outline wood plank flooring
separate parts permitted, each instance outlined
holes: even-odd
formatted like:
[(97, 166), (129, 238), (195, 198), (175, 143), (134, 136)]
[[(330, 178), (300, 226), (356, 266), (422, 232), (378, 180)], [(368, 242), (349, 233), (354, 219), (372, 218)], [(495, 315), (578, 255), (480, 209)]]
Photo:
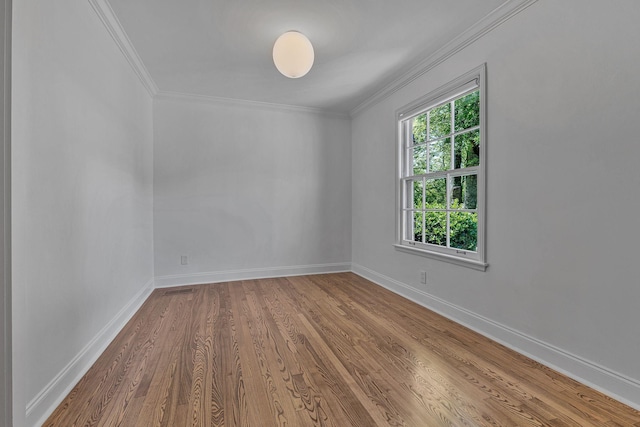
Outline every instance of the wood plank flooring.
[(418, 426), (640, 426), (640, 412), (626, 406), (351, 273), (243, 281), (155, 290), (148, 300), (47, 421), (44, 426), (239, 426), (258, 427), (281, 426)]

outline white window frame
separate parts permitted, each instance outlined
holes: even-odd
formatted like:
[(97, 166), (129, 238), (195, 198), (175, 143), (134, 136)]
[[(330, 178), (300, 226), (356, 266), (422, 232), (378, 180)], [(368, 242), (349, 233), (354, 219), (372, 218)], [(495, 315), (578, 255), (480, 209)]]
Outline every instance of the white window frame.
[[(396, 114), (397, 137), (396, 210), (396, 239), (395, 248), (401, 251), (432, 258), (483, 271), (487, 269), (486, 254), (486, 145), (486, 104), (487, 100), (486, 83), (486, 63), (419, 99), (399, 109)], [(411, 133), (408, 128), (411, 119), (438, 106), (457, 98), (461, 95), (475, 90), (476, 87), (480, 92), (479, 131), (480, 136), (479, 151), (479, 166), (462, 169), (454, 169), (442, 172), (440, 175), (453, 177), (470, 173), (477, 173), (477, 252), (467, 251), (426, 243), (407, 240), (404, 230), (406, 217), (405, 212), (405, 182), (414, 175), (408, 171), (407, 146)], [(447, 188), (447, 200), (451, 189)]]

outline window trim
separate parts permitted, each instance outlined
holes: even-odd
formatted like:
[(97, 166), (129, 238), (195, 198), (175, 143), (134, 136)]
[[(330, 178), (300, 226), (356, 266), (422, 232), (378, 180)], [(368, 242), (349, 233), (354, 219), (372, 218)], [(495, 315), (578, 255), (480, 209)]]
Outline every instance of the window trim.
[[(483, 271), (488, 267), (486, 260), (486, 173), (487, 131), (486, 108), (487, 102), (486, 79), (486, 62), (478, 67), (431, 92), (415, 101), (397, 110), (395, 118), (396, 136), (396, 240), (394, 247), (399, 251), (427, 257)], [(403, 144), (406, 130), (405, 124), (408, 117), (412, 117), (457, 97), (475, 87), (480, 90), (480, 116), (479, 120), (480, 148), (480, 166), (470, 168), (477, 169), (477, 205), (476, 210), (478, 215), (477, 236), (478, 241), (477, 252), (457, 251), (453, 249), (418, 242), (414, 242), (404, 239), (403, 230), (403, 194), (405, 190), (403, 187), (405, 162), (404, 157), (406, 148)], [(458, 170), (443, 171), (443, 175), (451, 174), (458, 175)]]

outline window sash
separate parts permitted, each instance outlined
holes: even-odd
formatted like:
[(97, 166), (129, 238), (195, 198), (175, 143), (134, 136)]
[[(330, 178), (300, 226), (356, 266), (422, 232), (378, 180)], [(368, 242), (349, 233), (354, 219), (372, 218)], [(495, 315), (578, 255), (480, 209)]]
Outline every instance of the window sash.
[(441, 178), (450, 175), (453, 177), (455, 177), (467, 175), (478, 174), (480, 170), (480, 166), (469, 167), (456, 169), (449, 169), (451, 170), (433, 172), (422, 174), (408, 175), (400, 178), (403, 181), (413, 180), (417, 178), (426, 178), (430, 179), (435, 178)]
[[(418, 147), (423, 146), (427, 146), (431, 143), (458, 136), (480, 130), (480, 126), (478, 125), (445, 135), (441, 137), (435, 138), (430, 140), (428, 139), (423, 142), (415, 144), (409, 144), (404, 148), (408, 150)], [(407, 126), (410, 128), (412, 125)], [(407, 138), (410, 139), (412, 138)]]
[[(428, 174), (417, 177), (407, 177), (402, 180), (404, 189), (402, 197), (402, 205), (403, 239), (410, 244), (418, 243), (432, 247), (444, 249), (458, 250), (460, 249), (451, 247), (451, 234), (450, 213), (467, 213), (478, 214), (478, 208), (473, 209), (465, 208), (452, 208), (452, 182), (455, 177), (466, 176), (477, 176), (478, 167), (473, 168), (467, 168), (474, 170), (474, 173), (463, 173), (458, 170), (433, 174)], [(446, 214), (446, 243), (444, 246), (425, 243), (426, 224), (424, 214), (422, 222), (422, 237), (421, 241), (416, 241), (413, 230), (415, 230), (413, 217), (415, 213), (427, 213), (430, 212), (438, 212)], [(445, 178), (446, 200), (444, 208), (430, 208), (426, 207), (426, 188), (425, 183), (427, 179), (432, 177), (437, 174), (436, 178)], [(413, 182), (422, 182), (422, 199), (420, 207), (414, 207)], [(473, 251), (469, 250), (465, 251), (476, 254), (478, 250)], [(408, 237), (413, 235), (413, 239)], [(476, 241), (477, 246), (480, 243)]]

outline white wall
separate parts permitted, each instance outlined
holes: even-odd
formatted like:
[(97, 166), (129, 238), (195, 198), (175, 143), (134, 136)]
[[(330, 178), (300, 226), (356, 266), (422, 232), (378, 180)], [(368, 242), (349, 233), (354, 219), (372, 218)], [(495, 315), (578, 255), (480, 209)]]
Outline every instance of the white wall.
[[(191, 282), (199, 283), (234, 278), (309, 272), (320, 269), (347, 268), (351, 253), (351, 177), (350, 120), (305, 112), (257, 106), (246, 103), (207, 103), (160, 98), (154, 101), (154, 218), (155, 272), (157, 283), (161, 285)], [(188, 255), (189, 265), (180, 265), (180, 255)]]
[[(598, 2), (541, 0), (407, 86), (357, 115), (353, 121), (353, 255), (354, 269), (422, 303), (434, 307), (562, 369), (639, 407), (640, 403), (640, 309), (640, 283), (636, 269), (640, 236), (638, 223), (640, 178), (638, 163), (640, 156), (640, 106), (638, 102), (640, 59), (640, 2), (629, 0)], [(489, 268), (485, 273), (394, 250), (395, 192), (395, 139), (394, 116), (397, 109), (485, 62), (488, 70), (487, 249)], [(419, 284), (419, 270), (427, 270), (428, 285)]]
[[(12, 156), (13, 306), (14, 406), (15, 426), (33, 425), (64, 392), (109, 337), (114, 320), (121, 321), (122, 309), (150, 283), (153, 274), (152, 165), (152, 110), (151, 99), (88, 2), (72, 0), (24, 0), (14, 4), (13, 27), (13, 149)], [(28, 404), (31, 411), (25, 422), (25, 408)]]

